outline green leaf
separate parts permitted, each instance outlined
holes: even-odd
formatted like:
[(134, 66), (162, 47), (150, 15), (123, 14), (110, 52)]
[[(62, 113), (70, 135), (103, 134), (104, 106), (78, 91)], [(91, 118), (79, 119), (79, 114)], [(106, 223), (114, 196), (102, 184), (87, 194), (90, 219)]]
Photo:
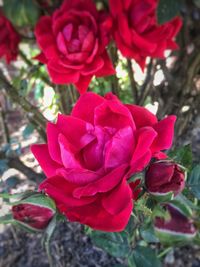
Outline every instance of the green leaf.
[(148, 243), (158, 243), (159, 241), (155, 234), (154, 229), (151, 224), (147, 224), (149, 225), (146, 225), (140, 228), (140, 233), (142, 237), (144, 240), (145, 241)]
[(35, 24), (38, 20), (40, 13), (40, 11), (38, 7), (34, 2), (33, 0), (10, 0), (8, 1), (4, 1), (3, 10), (5, 15), (11, 20), (13, 24), (19, 27), (28, 26), (28, 25), (32, 26), (36, 25)]
[(190, 209), (194, 210), (198, 210), (196, 211), (200, 210), (200, 209), (199, 205), (198, 207), (197, 204), (194, 203), (183, 195), (184, 194), (181, 194), (177, 195), (175, 199), (179, 200), (180, 202), (188, 206), (189, 208), (190, 206)]
[(184, 0), (160, 0), (159, 3), (157, 10), (157, 16), (159, 25), (160, 24), (162, 24), (170, 20), (180, 13), (181, 7), (183, 6), (184, 2)]
[(7, 214), (5, 215), (0, 217), (0, 224), (7, 224), (15, 222), (14, 221), (13, 216), (12, 218), (12, 214)]
[(192, 151), (190, 143), (189, 145), (184, 146), (169, 152), (168, 156), (170, 157), (176, 162), (180, 164), (189, 169), (191, 169), (192, 163)]
[(134, 263), (134, 265), (130, 265), (129, 263), (129, 267), (161, 267), (161, 263), (156, 254), (155, 251), (148, 247), (140, 246), (136, 246), (133, 251), (131, 255), (128, 260), (128, 262), (130, 262)]
[(200, 165), (197, 165), (192, 171), (190, 176), (188, 180), (188, 185), (190, 189), (194, 196), (198, 199), (200, 199)]
[(175, 199), (169, 202), (170, 203), (178, 209), (179, 209), (181, 213), (185, 215), (187, 217), (191, 217), (193, 213), (191, 208), (185, 203), (181, 202), (179, 199)]
[[(26, 204), (26, 203), (38, 206), (40, 206), (48, 208), (54, 211), (56, 211), (56, 207), (55, 203), (52, 199), (41, 193), (37, 193), (39, 194), (34, 194), (29, 197), (17, 202), (17, 204), (22, 204), (22, 203)], [(16, 201), (15, 203), (12, 204), (15, 205), (16, 205)]]
[(59, 221), (59, 214), (57, 214), (59, 213), (55, 214), (53, 218), (49, 224), (45, 231), (44, 236), (42, 240), (42, 243), (45, 248), (48, 258), (48, 259), (50, 266), (50, 267), (54, 267), (50, 249), (50, 241), (53, 235), (53, 234), (55, 231), (57, 224), (58, 219)]
[(21, 81), (20, 79), (20, 83), (19, 88), (20, 88), (19, 93), (21, 96), (26, 96), (28, 92), (28, 81), (26, 79), (22, 79)]
[(34, 194), (38, 194), (38, 192), (32, 191), (25, 191), (27, 192), (13, 194), (5, 193), (0, 193), (0, 197), (4, 199), (14, 199), (19, 200), (30, 196)]
[(34, 129), (34, 125), (30, 123), (30, 124), (27, 125), (23, 131), (23, 136), (25, 139), (29, 137), (33, 132), (35, 128)]
[(125, 232), (117, 233), (110, 233), (97, 231), (93, 231), (90, 236), (94, 244), (99, 247), (106, 251), (111, 255), (115, 257), (125, 257), (129, 254), (130, 250), (128, 240), (128, 236)]

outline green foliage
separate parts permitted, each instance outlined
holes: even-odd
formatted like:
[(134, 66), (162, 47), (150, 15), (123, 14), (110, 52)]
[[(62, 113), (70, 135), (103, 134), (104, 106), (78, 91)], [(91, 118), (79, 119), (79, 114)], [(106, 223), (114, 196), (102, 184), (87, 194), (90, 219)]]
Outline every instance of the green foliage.
[(29, 123), (31, 124), (26, 125), (25, 129), (23, 131), (23, 136), (25, 139), (29, 137), (33, 132), (35, 128), (33, 124)]
[(133, 250), (132, 254), (131, 255), (128, 259), (129, 267), (161, 267), (161, 263), (156, 254), (155, 250), (152, 249), (148, 247), (140, 246), (136, 246)]
[(182, 165), (188, 169), (189, 170), (191, 169), (192, 165), (192, 153), (191, 146), (190, 144), (182, 147), (180, 147), (174, 150), (169, 152), (168, 155), (171, 158), (176, 162)]
[(155, 234), (154, 229), (151, 224), (150, 222), (149, 224), (145, 225), (140, 228), (140, 232), (141, 236), (145, 242), (146, 241), (148, 243), (158, 243), (159, 241)]
[(11, 0), (7, 1), (4, 1), (3, 10), (5, 14), (13, 23), (15, 25), (19, 27), (26, 26), (34, 26), (36, 23), (39, 17), (40, 13), (40, 11), (38, 7), (34, 2), (33, 0)]
[(123, 232), (119, 233), (111, 233), (96, 231), (92, 231), (91, 235), (90, 236), (94, 244), (99, 247), (106, 251), (111, 255), (115, 257), (125, 257), (129, 254), (130, 250), (129, 244), (128, 241), (128, 237), (127, 233)]
[(198, 199), (200, 199), (200, 165), (198, 165), (194, 167), (188, 180), (188, 185), (190, 189), (194, 196)]
[(159, 3), (157, 13), (158, 20), (159, 24), (162, 24), (170, 20), (174, 17), (179, 14), (182, 6), (183, 6), (184, 2), (184, 0), (160, 0)]

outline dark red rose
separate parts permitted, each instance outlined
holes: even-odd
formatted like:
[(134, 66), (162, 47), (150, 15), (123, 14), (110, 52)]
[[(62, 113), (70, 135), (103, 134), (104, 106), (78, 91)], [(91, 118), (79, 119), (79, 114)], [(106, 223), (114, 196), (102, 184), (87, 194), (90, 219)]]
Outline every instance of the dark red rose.
[(52, 209), (31, 204), (25, 203), (23, 204), (19, 204), (12, 207), (12, 210), (13, 218), (28, 227), (31, 228), (38, 230), (42, 230), (46, 228), (51, 220), (55, 213)]
[(157, 235), (162, 243), (168, 243), (168, 244), (176, 242), (180, 243), (187, 241), (192, 241), (190, 240), (196, 236), (197, 230), (195, 226), (194, 227), (194, 222), (183, 213), (180, 209), (175, 206), (170, 204), (171, 205), (166, 205), (165, 207), (169, 214), (170, 218), (168, 219), (157, 217), (155, 218), (154, 227)]
[(4, 16), (0, 13), (0, 58), (3, 57), (4, 57), (8, 65), (12, 60), (16, 60), (16, 58), (18, 54), (18, 48), (20, 41), (20, 37), (19, 35), (14, 28), (9, 20)]
[(151, 164), (146, 173), (145, 182), (146, 180), (146, 186), (149, 193), (155, 196), (162, 197), (168, 196), (171, 197), (175, 196), (181, 192), (184, 188), (185, 184), (185, 172), (176, 164), (172, 162), (162, 161), (160, 162), (156, 162), (152, 164)]
[(176, 36), (179, 31), (182, 24), (181, 19), (177, 17), (170, 21), (162, 25), (158, 25), (157, 20), (157, 16), (156, 11), (158, 3), (158, 0), (109, 0), (110, 6), (110, 11), (113, 17), (114, 37), (116, 43), (118, 48), (121, 52), (123, 56), (134, 59), (141, 67), (143, 69), (145, 65), (146, 57), (160, 58), (164, 58), (164, 52), (167, 48), (172, 50), (177, 49), (177, 45), (174, 41), (174, 37)]
[(60, 114), (56, 124), (48, 123), (47, 128), (47, 144), (37, 145), (32, 146), (32, 151), (48, 178), (40, 185), (40, 190), (44, 190), (56, 203), (59, 210), (64, 213), (69, 220), (76, 221), (90, 226), (95, 229), (106, 231), (120, 231), (124, 229), (130, 217), (133, 205), (132, 198), (136, 199), (139, 192), (136, 188), (139, 182), (129, 185), (127, 181), (133, 173), (143, 170), (147, 165), (152, 157), (166, 157), (162, 150), (168, 149), (172, 144), (175, 116), (170, 116), (159, 122), (156, 117), (145, 108), (134, 105), (123, 105), (118, 98), (110, 93), (105, 96), (105, 98), (90, 92), (82, 95), (74, 107), (70, 116)]
[(39, 45), (42, 51), (38, 59), (47, 65), (48, 70), (53, 82), (57, 84), (75, 84), (80, 93), (82, 93), (86, 91), (91, 80), (94, 75), (100, 77), (114, 74), (115, 71), (106, 51), (106, 47), (109, 42), (110, 31), (112, 26), (112, 20), (107, 14), (97, 11), (97, 10), (92, 0), (66, 0), (59, 9), (55, 11), (52, 17), (48, 16), (41, 17), (35, 29), (35, 34)]

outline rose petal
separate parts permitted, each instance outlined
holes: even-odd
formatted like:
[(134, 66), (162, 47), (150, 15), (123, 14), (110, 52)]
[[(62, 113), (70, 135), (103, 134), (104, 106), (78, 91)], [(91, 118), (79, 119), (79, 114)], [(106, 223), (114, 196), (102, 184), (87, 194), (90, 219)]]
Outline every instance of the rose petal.
[(33, 145), (31, 146), (31, 150), (35, 157), (39, 163), (46, 176), (49, 177), (53, 176), (56, 174), (56, 170), (62, 166), (60, 165), (51, 159), (48, 149), (48, 146), (45, 144), (41, 144), (43, 145)]

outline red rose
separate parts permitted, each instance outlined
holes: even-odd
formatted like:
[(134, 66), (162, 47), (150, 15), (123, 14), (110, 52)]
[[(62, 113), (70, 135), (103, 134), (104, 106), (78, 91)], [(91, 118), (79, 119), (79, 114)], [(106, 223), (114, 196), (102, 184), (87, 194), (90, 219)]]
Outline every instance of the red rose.
[(8, 65), (12, 60), (16, 60), (16, 58), (18, 54), (18, 46), (20, 41), (20, 37), (18, 33), (17, 33), (9, 20), (4, 16), (0, 13), (0, 58), (4, 56)]
[(27, 203), (23, 204), (19, 204), (12, 207), (12, 210), (13, 218), (26, 226), (37, 230), (41, 230), (45, 229), (48, 225), (50, 221), (53, 217), (55, 213), (53, 210), (46, 207), (37, 206), (32, 204), (28, 204)]
[[(32, 146), (32, 151), (48, 178), (40, 185), (40, 189), (45, 191), (50, 197), (54, 199), (59, 210), (65, 214), (69, 220), (79, 222), (90, 226), (95, 229), (106, 231), (120, 231), (124, 229), (130, 216), (133, 204), (131, 199), (137, 197), (138, 193), (131, 192), (135, 189), (127, 184), (127, 180), (132, 174), (142, 170), (149, 162), (152, 157), (165, 157), (165, 154), (159, 151), (170, 148), (172, 142), (175, 116), (170, 116), (159, 122), (155, 116), (143, 107), (132, 105), (123, 105), (118, 98), (110, 93), (104, 98), (93, 93), (86, 93), (80, 97), (70, 116), (63, 115), (59, 115), (56, 124), (48, 123), (47, 128), (47, 144)], [(139, 183), (135, 183), (135, 188), (138, 184)]]
[(176, 164), (171, 162), (167, 162), (163, 161), (164, 162), (156, 162), (150, 165), (150, 166), (147, 171), (145, 181), (146, 179), (146, 186), (149, 193), (155, 196), (161, 197), (165, 197), (168, 195), (172, 197), (177, 195), (178, 194), (184, 189), (185, 183), (185, 174), (183, 170)]
[(143, 0), (145, 1), (137, 0), (109, 0), (110, 6), (110, 10), (112, 14), (114, 22), (114, 38), (118, 47), (121, 52), (123, 56), (134, 59), (140, 65), (142, 69), (145, 67), (145, 63), (146, 57), (160, 58), (164, 58), (164, 51), (167, 49), (177, 49), (177, 45), (173, 40), (179, 31), (182, 24), (181, 19), (177, 17), (170, 21), (162, 25), (158, 25), (157, 21), (157, 17), (156, 10), (158, 4), (158, 0)]
[(48, 16), (41, 17), (35, 29), (35, 34), (39, 45), (42, 51), (38, 58), (42, 62), (47, 64), (48, 70), (53, 82), (57, 84), (63, 84), (74, 83), (81, 94), (86, 91), (91, 80), (94, 75), (100, 77), (114, 74), (115, 71), (105, 49), (109, 41), (110, 30), (112, 26), (112, 22), (110, 17), (104, 13), (97, 11), (94, 3), (90, 0), (66, 0), (59, 9), (55, 11), (52, 17)]

